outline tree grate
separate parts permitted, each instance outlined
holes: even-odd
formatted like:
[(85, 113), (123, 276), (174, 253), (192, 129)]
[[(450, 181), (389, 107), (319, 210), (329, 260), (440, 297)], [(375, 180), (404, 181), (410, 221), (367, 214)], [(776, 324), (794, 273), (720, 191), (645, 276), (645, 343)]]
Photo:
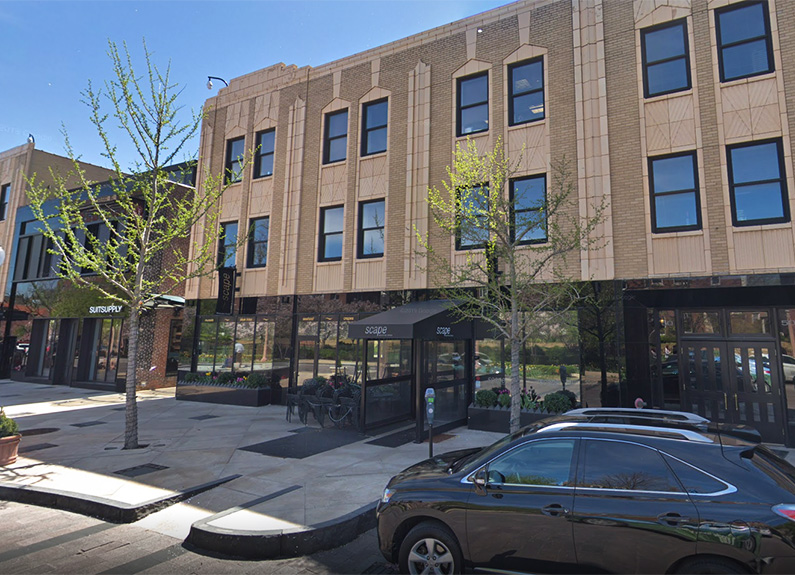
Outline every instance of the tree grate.
[(136, 477), (157, 471), (168, 469), (170, 467), (149, 463), (147, 464), (141, 465), (116, 471), (113, 473), (129, 477)]

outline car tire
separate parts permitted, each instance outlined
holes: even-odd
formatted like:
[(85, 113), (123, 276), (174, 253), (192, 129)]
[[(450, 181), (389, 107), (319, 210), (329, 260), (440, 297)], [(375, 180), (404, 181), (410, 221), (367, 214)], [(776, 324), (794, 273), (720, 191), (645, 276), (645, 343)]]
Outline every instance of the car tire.
[(399, 565), (401, 573), (415, 575), (423, 572), (446, 575), (461, 574), (463, 569), (463, 558), (460, 547), (453, 533), (442, 524), (433, 522), (423, 522), (412, 528), (402, 541), (399, 552)]
[(749, 571), (736, 562), (718, 557), (708, 557), (700, 558), (696, 557), (685, 562), (676, 570), (677, 574), (685, 575), (704, 574), (747, 574)]

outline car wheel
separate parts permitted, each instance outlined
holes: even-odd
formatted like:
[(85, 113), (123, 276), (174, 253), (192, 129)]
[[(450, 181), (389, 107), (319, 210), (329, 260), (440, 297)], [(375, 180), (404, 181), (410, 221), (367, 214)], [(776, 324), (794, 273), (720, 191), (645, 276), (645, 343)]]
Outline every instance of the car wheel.
[(722, 559), (718, 557), (710, 557), (708, 558), (694, 558), (684, 562), (676, 572), (683, 575), (700, 574), (746, 574), (750, 572), (740, 565), (730, 560)]
[(459, 544), (450, 530), (441, 524), (425, 522), (413, 527), (402, 542), (399, 553), (399, 565), (401, 572), (416, 575), (423, 573), (443, 575), (457, 574), (462, 572), (463, 560)]

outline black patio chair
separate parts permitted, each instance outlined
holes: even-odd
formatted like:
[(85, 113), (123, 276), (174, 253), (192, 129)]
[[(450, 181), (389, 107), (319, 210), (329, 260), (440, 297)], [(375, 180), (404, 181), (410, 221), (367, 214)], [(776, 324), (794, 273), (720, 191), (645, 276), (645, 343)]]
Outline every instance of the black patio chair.
[(296, 407), (299, 411), (299, 419), (300, 417), (300, 391), (298, 387), (291, 387), (287, 389), (286, 398), (286, 420), (290, 423)]
[[(321, 384), (316, 389), (314, 394), (310, 395), (308, 394), (304, 395), (304, 400), (307, 407), (306, 413), (310, 410), (321, 427), (324, 427), (325, 416), (329, 409), (329, 406), (333, 405), (333, 396), (334, 392), (333, 388), (325, 384)], [(306, 423), (306, 414), (303, 421)]]
[(329, 417), (338, 428), (343, 428), (348, 421), (357, 431), (361, 430), (359, 415), (360, 411), (361, 391), (357, 386), (347, 386), (335, 394), (334, 405), (330, 407), (328, 413)]

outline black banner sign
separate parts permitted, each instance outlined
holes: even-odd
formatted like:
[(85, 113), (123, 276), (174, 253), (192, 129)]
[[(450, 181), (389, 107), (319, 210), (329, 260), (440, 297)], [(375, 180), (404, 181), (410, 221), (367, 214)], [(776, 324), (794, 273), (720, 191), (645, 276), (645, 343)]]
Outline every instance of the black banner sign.
[(216, 310), (216, 314), (231, 315), (233, 311), (236, 275), (236, 267), (223, 267), (218, 269), (218, 276), (219, 280)]

